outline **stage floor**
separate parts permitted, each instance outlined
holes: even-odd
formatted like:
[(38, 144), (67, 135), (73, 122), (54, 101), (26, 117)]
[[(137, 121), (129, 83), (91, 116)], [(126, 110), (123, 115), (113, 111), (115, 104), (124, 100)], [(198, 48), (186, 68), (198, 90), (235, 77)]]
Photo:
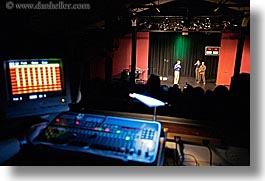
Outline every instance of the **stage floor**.
[[(186, 84), (187, 83), (194, 87), (202, 87), (205, 91), (207, 90), (211, 90), (212, 92), (215, 88), (216, 87), (215, 80), (206, 80), (206, 84), (205, 85), (202, 83), (197, 84), (194, 77), (180, 77), (179, 83), (179, 87), (180, 87), (182, 91), (183, 89)], [(166, 85), (170, 87), (174, 86), (173, 85), (173, 76), (169, 76), (168, 78), (167, 76), (167, 80), (161, 80), (161, 85)], [(141, 83), (146, 83), (146, 81), (141, 81), (143, 82), (138, 81)]]

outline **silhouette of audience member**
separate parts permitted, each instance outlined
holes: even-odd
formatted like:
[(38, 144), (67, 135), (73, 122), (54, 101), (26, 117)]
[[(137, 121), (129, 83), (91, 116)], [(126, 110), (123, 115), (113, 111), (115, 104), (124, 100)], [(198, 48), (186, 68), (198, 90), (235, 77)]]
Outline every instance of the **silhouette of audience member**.
[(219, 86), (216, 86), (213, 92), (216, 97), (222, 98), (226, 96), (228, 96), (229, 92), (228, 88), (226, 86), (222, 85), (217, 85)]
[(182, 93), (182, 92), (178, 85), (176, 84), (173, 85), (173, 86), (169, 88), (168, 95), (167, 103), (168, 102), (170, 104), (174, 106), (178, 105), (180, 101), (180, 97)]
[(249, 97), (250, 95), (250, 74), (248, 73), (241, 73), (241, 74), (233, 76), (231, 81), (230, 90), (231, 94), (236, 97)]
[[(236, 139), (236, 140), (240, 140), (242, 145), (249, 147), (250, 145), (250, 92), (250, 74), (248, 73), (241, 73), (233, 76), (231, 82), (230, 88), (231, 98), (231, 109), (230, 116), (229, 116), (232, 121), (231, 122), (231, 135), (240, 139)], [(240, 125), (240, 131), (239, 131), (235, 133), (232, 131), (239, 128)]]
[(205, 96), (208, 97), (212, 96), (213, 95), (213, 91), (209, 89), (207, 89), (205, 93)]
[(196, 96), (203, 96), (205, 93), (203, 88), (201, 87), (195, 87), (193, 90), (193, 94)]
[(169, 92), (169, 87), (166, 85), (161, 85), (161, 94), (163, 95), (160, 96), (162, 101), (166, 101), (168, 98), (169, 93), (168, 95)]
[(186, 86), (185, 84), (183, 91), (183, 94), (187, 94), (188, 96), (188, 94), (191, 95), (193, 94), (193, 88), (194, 90), (193, 86), (187, 83), (186, 82)]
[(151, 74), (145, 85), (145, 92), (144, 94), (154, 98), (160, 99), (162, 94), (161, 91), (161, 85), (159, 76), (155, 75), (156, 74)]
[(182, 92), (181, 89), (180, 89), (178, 84), (174, 84), (173, 86), (169, 88), (169, 92), (170, 96), (168, 97), (174, 96), (181, 95)]
[[(208, 98), (208, 108), (210, 112), (212, 117), (215, 117), (216, 121), (226, 121), (230, 113), (230, 109), (229, 108), (230, 104), (229, 91), (227, 87), (223, 85), (219, 85), (217, 86), (216, 86), (212, 93), (212, 95), (209, 100), (209, 96)], [(217, 115), (219, 116), (216, 116)]]

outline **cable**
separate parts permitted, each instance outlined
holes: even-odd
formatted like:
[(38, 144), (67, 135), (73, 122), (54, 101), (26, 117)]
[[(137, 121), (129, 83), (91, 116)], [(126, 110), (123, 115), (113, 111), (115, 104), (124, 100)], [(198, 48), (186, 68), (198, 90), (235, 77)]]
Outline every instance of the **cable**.
[[(176, 153), (175, 151), (175, 161), (176, 165), (182, 166), (181, 165), (183, 164), (184, 160), (184, 145), (181, 139), (182, 138), (178, 136), (174, 136), (174, 141), (176, 146), (175, 149)], [(179, 147), (180, 154), (179, 155), (178, 149), (178, 145)]]
[[(186, 156), (189, 156), (193, 158), (195, 160), (193, 161), (185, 161), (182, 163), (189, 162), (195, 162), (195, 166), (200, 166), (199, 163), (194, 155), (190, 154), (184, 154), (184, 158)], [(184, 166), (188, 166), (183, 164), (182, 164)], [(186, 159), (182, 159), (184, 160)]]
[(202, 144), (208, 148), (209, 152), (209, 155), (210, 159), (209, 157), (210, 161), (209, 159), (209, 165), (212, 166), (212, 150), (210, 146), (209, 140), (202, 140)]
[(212, 148), (211, 149), (215, 154), (216, 155), (227, 165), (230, 166), (234, 165), (233, 164), (223, 157), (218, 150), (215, 149), (217, 148), (215, 148), (210, 145), (208, 145)]
[[(175, 144), (174, 154), (173, 161), (174, 166), (188, 166), (183, 163), (192, 162), (194, 162), (196, 166), (200, 166), (200, 165), (197, 159), (194, 155), (190, 154), (185, 154), (184, 151), (184, 143), (187, 144), (193, 144), (190, 142), (186, 141), (182, 141), (180, 136), (174, 136), (174, 140), (172, 139), (167, 139), (167, 141), (172, 142), (176, 143)], [(210, 160), (209, 163), (212, 167), (212, 151), (209, 144), (209, 140), (203, 140), (203, 143), (201, 143), (209, 149)], [(193, 158), (195, 160), (193, 161), (186, 161), (185, 159), (186, 157), (184, 156), (189, 156)], [(200, 144), (195, 144), (198, 145), (202, 145)]]
[(212, 151), (209, 145), (207, 145), (207, 147), (209, 151), (210, 157), (210, 161), (209, 162), (211, 167), (212, 165)]
[(191, 162), (189, 161), (185, 161), (185, 156), (191, 156), (193, 158), (196, 166), (199, 166), (199, 164), (195, 156), (190, 154), (184, 154), (184, 143), (181, 139), (181, 137), (177, 136), (175, 136), (174, 139), (176, 145), (175, 152), (176, 150), (175, 155), (175, 159), (174, 163), (179, 166), (187, 166), (183, 164), (186, 162)]

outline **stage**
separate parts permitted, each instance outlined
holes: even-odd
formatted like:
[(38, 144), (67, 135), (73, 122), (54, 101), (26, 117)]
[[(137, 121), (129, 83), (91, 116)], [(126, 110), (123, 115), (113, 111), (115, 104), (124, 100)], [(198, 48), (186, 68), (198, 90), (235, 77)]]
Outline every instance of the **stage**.
[[(198, 84), (197, 84), (194, 77), (181, 77), (180, 75), (179, 83), (179, 87), (180, 87), (182, 91), (183, 89), (186, 84), (187, 83), (194, 87), (202, 87), (205, 91), (207, 90), (211, 90), (212, 92), (215, 88), (216, 87), (215, 80), (207, 80), (206, 78), (206, 82), (205, 86), (202, 82)], [(168, 87), (172, 87), (173, 85), (173, 76), (169, 76), (163, 79), (161, 78), (163, 77), (159, 78), (163, 80), (161, 80), (161, 85), (167, 85)], [(136, 83), (146, 83), (146, 81), (138, 80), (136, 80)]]

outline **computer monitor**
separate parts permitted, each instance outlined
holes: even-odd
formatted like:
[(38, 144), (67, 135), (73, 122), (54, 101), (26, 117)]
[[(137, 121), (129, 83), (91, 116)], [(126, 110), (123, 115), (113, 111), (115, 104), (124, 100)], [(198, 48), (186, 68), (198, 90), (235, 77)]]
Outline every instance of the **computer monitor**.
[(69, 103), (71, 103), (70, 89), (65, 65), (64, 64), (62, 58), (34, 58), (30, 59), (15, 59), (3, 60), (0, 72), (0, 108), (2, 109), (1, 113), (5, 119), (29, 116), (41, 115), (65, 111), (69, 110)]

